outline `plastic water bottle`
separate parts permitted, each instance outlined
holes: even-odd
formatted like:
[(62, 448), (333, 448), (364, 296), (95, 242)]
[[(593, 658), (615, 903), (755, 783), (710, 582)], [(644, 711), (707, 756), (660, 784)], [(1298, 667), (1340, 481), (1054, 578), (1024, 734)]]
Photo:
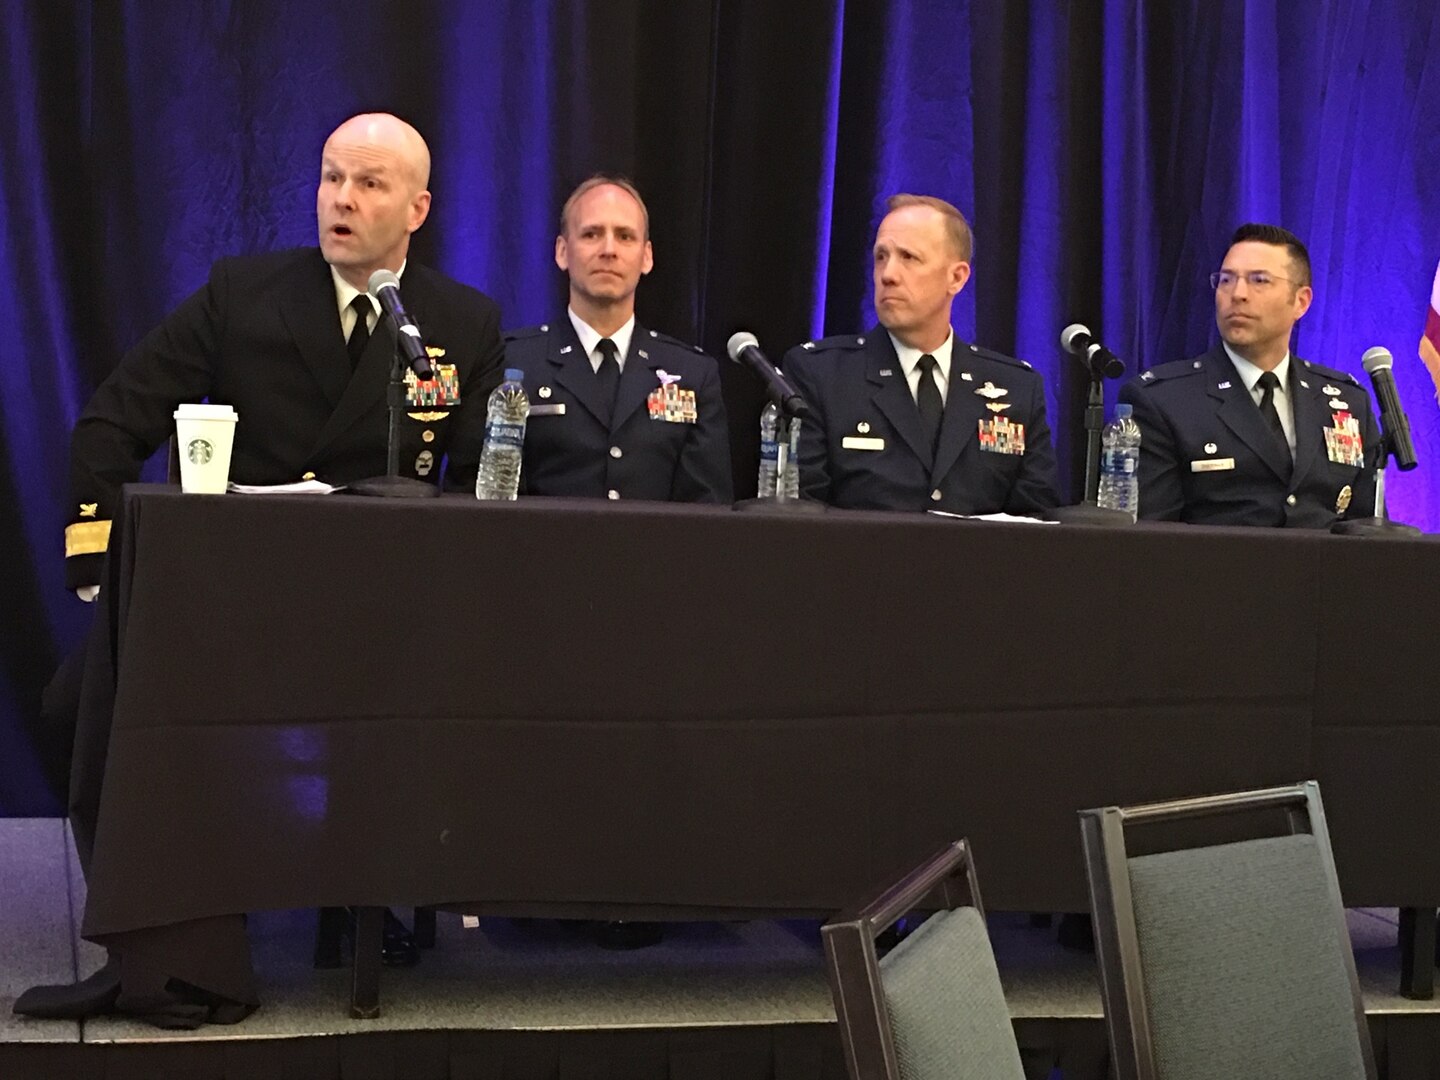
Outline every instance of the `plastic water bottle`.
[(1138, 474), (1141, 433), (1132, 416), (1132, 405), (1122, 403), (1116, 406), (1113, 420), (1103, 429), (1098, 498), (1098, 506), (1126, 512), (1133, 522), (1137, 517), (1139, 502), (1139, 485)]
[(795, 418), (791, 421), (788, 440), (783, 484), (777, 493), (777, 478), (779, 471), (780, 448), (778, 439), (779, 411), (775, 402), (768, 402), (762, 413), (760, 421), (760, 461), (757, 482), (757, 490), (760, 497), (778, 497), (782, 499), (799, 499), (798, 441), (801, 421)]
[(778, 447), (777, 432), (778, 409), (774, 402), (768, 402), (765, 406), (760, 418), (760, 454), (757, 484), (757, 495), (762, 498), (775, 496), (777, 492)]
[(791, 418), (789, 430), (788, 451), (784, 468), (781, 496), (786, 499), (799, 499), (799, 462), (798, 453), (800, 433), (802, 421), (798, 418)]
[(525, 432), (530, 406), (523, 387), (523, 372), (518, 369), (505, 369), (503, 382), (491, 394), (488, 400), (486, 426), (476, 486), (476, 498), (484, 500), (513, 500), (517, 498), (522, 461)]

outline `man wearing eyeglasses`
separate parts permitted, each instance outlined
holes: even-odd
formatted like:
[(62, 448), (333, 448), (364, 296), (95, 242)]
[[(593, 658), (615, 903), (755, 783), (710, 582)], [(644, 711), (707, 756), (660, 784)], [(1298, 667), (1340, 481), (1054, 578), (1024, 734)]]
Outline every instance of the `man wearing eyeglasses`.
[(1119, 400), (1132, 404), (1141, 435), (1139, 516), (1143, 518), (1207, 524), (1325, 528), (1342, 518), (1368, 518), (1374, 511), (1377, 430), (1369, 395), (1352, 375), (1295, 357), (1290, 350), (1291, 331), (1313, 302), (1308, 251), (1295, 235), (1274, 225), (1246, 224), (1237, 230), (1219, 271), (1211, 276), (1221, 343), (1202, 357), (1158, 365), (1122, 386)]

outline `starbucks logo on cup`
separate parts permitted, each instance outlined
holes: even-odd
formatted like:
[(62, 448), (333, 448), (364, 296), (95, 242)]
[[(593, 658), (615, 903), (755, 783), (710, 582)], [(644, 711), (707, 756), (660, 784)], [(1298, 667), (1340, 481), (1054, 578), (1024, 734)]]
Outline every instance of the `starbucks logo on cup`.
[(186, 451), (188, 460), (193, 464), (200, 465), (208, 464), (212, 459), (214, 451), (213, 445), (209, 441), (202, 438), (193, 439), (187, 444)]

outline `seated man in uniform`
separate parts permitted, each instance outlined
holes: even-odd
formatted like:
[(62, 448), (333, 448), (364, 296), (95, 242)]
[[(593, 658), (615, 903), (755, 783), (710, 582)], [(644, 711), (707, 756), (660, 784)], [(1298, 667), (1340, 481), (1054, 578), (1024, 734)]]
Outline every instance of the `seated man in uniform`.
[[(400, 274), (406, 305), (423, 332), (437, 378), (407, 387), (413, 409), (402, 421), (400, 460), (402, 473), (439, 482), (441, 457), (447, 458), (449, 478), (464, 488), (473, 485), (483, 438), (487, 395), (500, 378), (503, 356), (498, 305), (476, 290), (407, 259), (410, 235), (424, 223), (430, 208), (428, 147), (414, 127), (387, 113), (351, 117), (330, 135), (323, 147), (316, 201), (319, 247), (218, 260), (205, 284), (127, 353), (94, 394), (76, 425), (72, 440), (72, 522), (66, 530), (66, 584), (84, 599), (94, 599), (122, 484), (138, 480), (142, 465), (174, 432), (173, 412), (179, 404), (207, 400), (232, 405), (237, 413), (230, 478), (246, 484), (272, 484), (311, 478), (337, 484), (385, 473), (388, 423), (386, 394), (395, 339), (366, 288), (371, 273), (382, 268)], [(121, 991), (115, 960), (80, 987), (35, 988), (18, 998), (14, 1011), (37, 1016), (76, 1016), (106, 1011)], [(88, 865), (99, 791), (71, 793), (72, 820), (83, 867)], [(77, 691), (56, 684), (78, 681), (78, 666), (67, 662), (52, 684), (53, 701), (67, 702), (50, 717), (53, 725), (74, 728)], [(393, 918), (386, 922), (386, 961), (410, 964), (418, 955), (408, 931)], [(339, 963), (337, 940), (322, 934), (316, 963)]]
[[(698, 348), (637, 324), (634, 301), (640, 279), (654, 266), (646, 206), (636, 187), (622, 178), (596, 174), (572, 191), (562, 209), (553, 258), (569, 280), (567, 313), (550, 323), (505, 334), (505, 366), (522, 370), (530, 407), (520, 484), (522, 494), (667, 501), (730, 503), (733, 497), (728, 429), (716, 362)], [(637, 948), (659, 941), (660, 929), (649, 923), (613, 922), (596, 926), (598, 943), (611, 948)]]
[(890, 198), (874, 244), (874, 305), (880, 325), (862, 335), (833, 336), (788, 351), (781, 366), (808, 404), (812, 415), (802, 423), (799, 448), (802, 494), (839, 507), (902, 510), (936, 509), (966, 514), (1034, 514), (1056, 506), (1055, 463), (1041, 377), (1024, 362), (957, 340), (950, 325), (952, 303), (969, 279), (972, 239), (968, 224), (955, 206), (930, 196), (898, 195)]
[(1121, 387), (1120, 400), (1131, 404), (1140, 430), (1139, 517), (1207, 524), (1325, 528), (1342, 518), (1372, 517), (1375, 500), (1374, 447), (1379, 436), (1368, 393), (1351, 374), (1298, 358), (1290, 352), (1291, 331), (1313, 302), (1308, 251), (1295, 235), (1274, 225), (1246, 224), (1237, 230), (1219, 271), (1211, 276), (1221, 343), (1201, 357), (1157, 365)]
[(129, 352), (95, 393), (76, 424), (72, 442), (73, 522), (66, 533), (68, 587), (95, 585), (122, 483), (137, 480), (143, 463), (173, 432), (176, 405), (205, 400), (233, 405), (237, 413), (230, 479), (245, 484), (275, 484), (309, 478), (339, 484), (385, 473), (387, 425), (386, 395), (394, 338), (367, 289), (370, 274), (382, 268), (397, 272), (407, 307), (424, 333), (441, 393), (409, 383), (410, 402), (424, 401), (423, 421), (406, 414), (401, 422), (401, 473), (438, 482), (440, 457), (448, 455), (448, 476), (460, 488), (472, 487), (483, 437), (487, 394), (499, 381), (502, 357), (498, 306), (482, 293), (407, 259), (410, 235), (424, 223), (430, 208), (428, 148), (417, 130), (392, 115), (359, 115), (343, 123), (324, 144), (317, 195), (319, 247), (218, 260), (207, 282)]
[(653, 260), (646, 207), (635, 187), (621, 178), (597, 175), (580, 184), (564, 203), (555, 245), (555, 264), (569, 276), (569, 306), (565, 315), (545, 325), (506, 333), (505, 366), (521, 369), (530, 403), (520, 487), (523, 494), (727, 503), (733, 499), (727, 425), (716, 362), (700, 350), (635, 322), (635, 295), (640, 278), (651, 271)]

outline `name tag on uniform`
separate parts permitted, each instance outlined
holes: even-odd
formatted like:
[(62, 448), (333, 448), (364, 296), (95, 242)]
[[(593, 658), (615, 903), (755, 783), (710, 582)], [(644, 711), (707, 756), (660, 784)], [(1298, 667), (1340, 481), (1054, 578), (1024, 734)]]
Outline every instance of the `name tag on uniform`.
[(529, 417), (561, 416), (566, 414), (566, 403), (537, 404), (531, 404), (529, 412)]
[(1236, 469), (1234, 457), (1195, 460), (1190, 463), (1190, 468), (1193, 473), (1228, 471)]
[(847, 436), (842, 438), (842, 448), (865, 451), (882, 451), (885, 447), (885, 439), (878, 437)]

